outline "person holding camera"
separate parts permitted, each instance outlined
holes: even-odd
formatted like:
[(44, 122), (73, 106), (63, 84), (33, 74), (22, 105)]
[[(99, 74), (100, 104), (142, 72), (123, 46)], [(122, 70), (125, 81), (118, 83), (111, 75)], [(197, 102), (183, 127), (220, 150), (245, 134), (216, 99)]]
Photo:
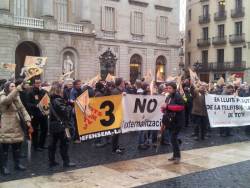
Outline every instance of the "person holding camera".
[(27, 170), (24, 166), (20, 164), (20, 155), (21, 145), (24, 139), (24, 131), (27, 131), (22, 129), (22, 123), (26, 125), (28, 129), (29, 134), (33, 133), (33, 129), (31, 125), (31, 119), (29, 115), (21, 101), (19, 96), (19, 92), (22, 91), (22, 84), (20, 84), (16, 87), (14, 81), (5, 83), (3, 91), (0, 92), (0, 107), (1, 117), (0, 140), (1, 147), (0, 158), (0, 163), (1, 173), (4, 175), (9, 175), (10, 173), (7, 166), (8, 162), (8, 151), (10, 146), (12, 147), (14, 166), (15, 170), (22, 171)]
[(68, 129), (68, 125), (70, 120), (70, 116), (72, 111), (72, 107), (69, 105), (67, 105), (67, 103), (63, 98), (63, 85), (58, 82), (53, 82), (52, 85), (50, 92), (50, 98), (51, 100), (49, 125), (50, 129), (49, 128), (50, 133), (49, 142), (49, 150), (48, 154), (49, 160), (49, 167), (54, 167), (58, 165), (60, 165), (56, 162), (55, 157), (55, 155), (57, 147), (57, 143), (60, 142), (60, 152), (63, 162), (63, 166), (66, 167), (72, 167), (77, 166), (73, 163), (70, 163), (68, 152), (69, 139), (70, 137)]

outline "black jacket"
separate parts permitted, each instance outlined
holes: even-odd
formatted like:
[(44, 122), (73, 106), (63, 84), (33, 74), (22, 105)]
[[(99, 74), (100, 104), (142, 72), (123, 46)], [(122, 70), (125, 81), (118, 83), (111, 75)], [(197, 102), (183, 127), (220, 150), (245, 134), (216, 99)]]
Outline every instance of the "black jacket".
[[(51, 102), (51, 106), (53, 109), (54, 110), (50, 109), (50, 131), (53, 132), (60, 132), (65, 130), (63, 129), (69, 125), (72, 109), (73, 108), (69, 105), (67, 103), (63, 98), (63, 97), (56, 95), (52, 95), (54, 96), (50, 96)], [(61, 126), (61, 123), (63, 123), (63, 126)], [(56, 112), (56, 116), (55, 114)]]
[(37, 105), (41, 100), (46, 93), (46, 91), (42, 89), (32, 88), (30, 92), (28, 93), (27, 98), (28, 99), (27, 102), (27, 108), (29, 109), (27, 109), (30, 115), (34, 116), (36, 118), (40, 118), (44, 116), (41, 112), (37, 106)]
[[(166, 111), (173, 112), (177, 115), (175, 115), (175, 120), (173, 124), (174, 125), (171, 125), (170, 129), (178, 128), (182, 127), (185, 123), (184, 103), (184, 101), (180, 94), (176, 92), (176, 93), (173, 94), (166, 98), (166, 101), (167, 107)], [(169, 102), (170, 100), (170, 104)]]

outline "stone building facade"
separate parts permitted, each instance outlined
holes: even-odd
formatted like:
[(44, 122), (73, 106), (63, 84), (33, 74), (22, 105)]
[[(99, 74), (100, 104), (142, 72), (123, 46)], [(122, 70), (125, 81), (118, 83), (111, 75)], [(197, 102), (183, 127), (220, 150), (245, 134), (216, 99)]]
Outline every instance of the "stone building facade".
[[(29, 55), (38, 56), (47, 56), (48, 60), (42, 78), (49, 81), (58, 79), (61, 74), (66, 71), (66, 67), (70, 67), (75, 71), (72, 77), (84, 80), (88, 79), (99, 73), (104, 77), (108, 72), (123, 77), (127, 80), (133, 80), (143, 77), (150, 69), (152, 73), (165, 79), (169, 75), (178, 74), (179, 26), (179, 3), (175, 0), (171, 0), (167, 2), (163, 0), (55, 0), (0, 0), (0, 63), (17, 63), (16, 76), (18, 76), (23, 65), (25, 56)], [(9, 77), (8, 73), (1, 70), (0, 77)], [(74, 66), (65, 66), (69, 64)]]
[(186, 39), (185, 43), (186, 47), (185, 51), (186, 63), (187, 67), (194, 64), (201, 64), (199, 71), (201, 80), (206, 81), (211, 81), (218, 80), (221, 76), (227, 79), (233, 74), (245, 81), (249, 82), (250, 80), (249, 68), (250, 44), (249, 42), (250, 38), (249, 30), (250, 6), (250, 1), (246, 0), (218, 0), (214, 1), (204, 0), (187, 0), (186, 19)]

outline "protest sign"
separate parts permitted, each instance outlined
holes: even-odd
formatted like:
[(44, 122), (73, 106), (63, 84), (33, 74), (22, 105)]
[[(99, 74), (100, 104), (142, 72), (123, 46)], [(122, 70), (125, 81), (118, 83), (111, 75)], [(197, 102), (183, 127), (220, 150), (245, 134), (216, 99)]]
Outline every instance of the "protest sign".
[(82, 111), (80, 107), (79, 107), (77, 103), (75, 103), (75, 107), (76, 115), (78, 130), (80, 137), (82, 141), (90, 139), (99, 138), (99, 137), (108, 136), (115, 134), (119, 134), (120, 132), (120, 127), (122, 120), (123, 114), (121, 104), (122, 106), (122, 96), (120, 95), (116, 95), (114, 96), (91, 98), (89, 101), (89, 105), (90, 113), (88, 114)]
[(149, 96), (143, 95), (131, 95), (127, 94), (127, 95), (123, 97), (123, 114), (124, 114), (121, 129), (122, 127), (122, 133), (130, 132), (131, 131), (152, 130), (160, 130), (161, 125), (161, 121), (163, 114), (162, 114), (160, 109), (161, 105), (165, 103), (165, 96), (153, 95)]
[(25, 71), (25, 80), (28, 80), (35, 76), (41, 75), (43, 73), (43, 69), (40, 68), (35, 66), (31, 66), (33, 67), (27, 67), (27, 69)]
[(50, 98), (49, 97), (47, 93), (46, 93), (38, 104), (38, 108), (39, 108), (43, 115), (48, 115), (49, 113)]
[(45, 65), (47, 61), (47, 57), (42, 57), (30, 56), (26, 56), (24, 66), (27, 67), (36, 66), (40, 68), (43, 68)]
[(232, 95), (209, 95), (211, 94), (205, 96), (207, 110), (210, 123), (211, 127), (230, 127), (243, 126), (250, 125), (250, 97), (239, 97)]
[(76, 102), (78, 106), (81, 110), (83, 112), (88, 114), (90, 113), (89, 104), (89, 94), (87, 89), (86, 91), (81, 94), (76, 100)]

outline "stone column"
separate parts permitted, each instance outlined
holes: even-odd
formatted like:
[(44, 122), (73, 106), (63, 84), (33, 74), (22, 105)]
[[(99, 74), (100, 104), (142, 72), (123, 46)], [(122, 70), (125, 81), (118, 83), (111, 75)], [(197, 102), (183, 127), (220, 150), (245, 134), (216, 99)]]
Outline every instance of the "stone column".
[(10, 1), (8, 0), (0, 0), (0, 11), (10, 11)]
[(80, 5), (81, 7), (80, 12), (81, 10), (80, 15), (80, 22), (85, 23), (90, 23), (91, 21), (91, 0), (81, 0), (81, 5)]
[(42, 17), (54, 17), (54, 5), (53, 0), (43, 0), (42, 5)]

